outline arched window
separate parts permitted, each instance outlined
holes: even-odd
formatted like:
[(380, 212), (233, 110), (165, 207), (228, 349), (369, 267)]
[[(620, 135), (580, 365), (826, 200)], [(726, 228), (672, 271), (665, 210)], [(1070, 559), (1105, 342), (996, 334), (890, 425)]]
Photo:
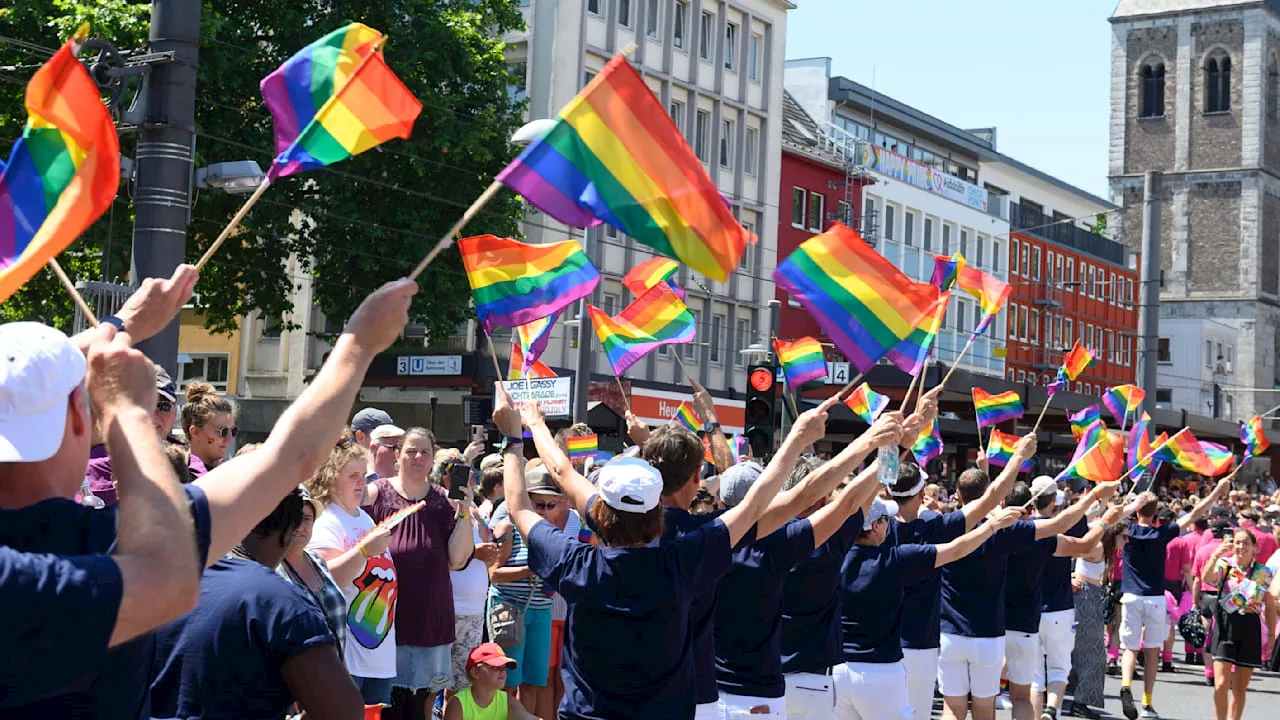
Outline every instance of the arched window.
[(1230, 85), (1231, 63), (1230, 58), (1224, 55), (1209, 58), (1205, 65), (1205, 113), (1230, 112)]
[(1165, 69), (1163, 63), (1156, 62), (1143, 65), (1140, 72), (1140, 100), (1139, 117), (1148, 118), (1162, 117), (1164, 113), (1164, 101)]

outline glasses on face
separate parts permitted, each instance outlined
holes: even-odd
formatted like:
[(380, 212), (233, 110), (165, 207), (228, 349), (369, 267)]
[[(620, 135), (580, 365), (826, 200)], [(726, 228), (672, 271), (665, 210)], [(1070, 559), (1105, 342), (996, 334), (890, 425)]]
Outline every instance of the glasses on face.
[(174, 403), (168, 399), (162, 398), (158, 398), (156, 404), (156, 412), (161, 413), (170, 413), (174, 408)]
[(392, 444), (378, 443), (378, 447), (391, 450), (396, 453), (399, 453), (401, 449), (401, 444)]
[(233, 438), (237, 436), (239, 430), (235, 427), (227, 427), (219, 427), (215, 429), (214, 434), (221, 438), (225, 439), (229, 436)]

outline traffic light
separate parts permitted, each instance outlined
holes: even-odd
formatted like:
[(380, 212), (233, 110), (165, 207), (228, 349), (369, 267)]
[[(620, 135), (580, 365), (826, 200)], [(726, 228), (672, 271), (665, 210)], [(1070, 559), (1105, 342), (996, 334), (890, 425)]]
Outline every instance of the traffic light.
[(748, 368), (746, 398), (744, 412), (745, 436), (750, 444), (754, 458), (761, 459), (769, 457), (774, 450), (776, 379), (774, 366), (769, 365), (753, 365)]

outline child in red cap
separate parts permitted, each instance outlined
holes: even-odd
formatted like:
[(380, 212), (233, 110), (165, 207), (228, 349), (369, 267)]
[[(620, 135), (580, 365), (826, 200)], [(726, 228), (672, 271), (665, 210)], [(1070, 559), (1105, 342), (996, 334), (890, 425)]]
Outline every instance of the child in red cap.
[(507, 670), (516, 668), (516, 661), (506, 656), (504, 651), (497, 643), (487, 642), (478, 646), (469, 653), (465, 668), (472, 684), (449, 699), (445, 711), (445, 720), (538, 720), (518, 702), (509, 702), (509, 696), (502, 690), (506, 682)]

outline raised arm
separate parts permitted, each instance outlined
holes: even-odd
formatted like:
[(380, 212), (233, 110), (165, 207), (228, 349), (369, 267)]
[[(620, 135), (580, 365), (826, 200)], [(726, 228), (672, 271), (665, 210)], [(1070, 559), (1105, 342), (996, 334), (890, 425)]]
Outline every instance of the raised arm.
[(1064, 533), (1078, 522), (1095, 502), (1112, 497), (1118, 488), (1119, 482), (1100, 483), (1070, 507), (1053, 518), (1036, 520), (1036, 541)]
[[(541, 420), (541, 411), (522, 407), (522, 411), (516, 410), (509, 395), (500, 383), (495, 383), (495, 403), (493, 419), (499, 431), (509, 438), (520, 438), (522, 429), (521, 414), (538, 421), (530, 428), (536, 439), (540, 431), (545, 434), (551, 448), (555, 450), (564, 479), (557, 473), (551, 457), (543, 456), (543, 460), (560, 483), (562, 490), (572, 498), (574, 492), (581, 492), (582, 488), (575, 488), (573, 484), (575, 478), (590, 487), (590, 483), (573, 470), (567, 458), (559, 450), (545, 425)], [(543, 519), (532, 509), (528, 496), (525, 475), (525, 463), (522, 444), (511, 442), (503, 450), (504, 494), (511, 521), (515, 528), (525, 538), (529, 538), (532, 528)], [(585, 497), (581, 511), (585, 520)], [(532, 407), (533, 402), (523, 404)]]
[(1231, 475), (1219, 481), (1213, 491), (1193, 507), (1191, 512), (1176, 521), (1180, 531), (1184, 531), (1212, 507), (1217, 500), (1230, 489)]
[(839, 530), (846, 520), (857, 511), (872, 502), (880, 485), (875, 471), (864, 471), (837, 494), (833, 501), (828, 503), (813, 513), (809, 518), (812, 528), (815, 547), (820, 546)]
[[(178, 314), (183, 306), (192, 296), (194, 286), (198, 279), (198, 273), (192, 265), (179, 265), (169, 279), (144, 278), (138, 288), (114, 315), (121, 320), (124, 330), (135, 343), (148, 339), (168, 325)], [(71, 342), (85, 353), (96, 336), (96, 330), (91, 328), (71, 337)]]
[[(1020, 439), (1016, 445), (1012, 458), (995, 480), (989, 484), (987, 489), (980, 498), (966, 505), (962, 509), (966, 522), (966, 530), (971, 530), (997, 506), (1008, 495), (1023, 463), (1035, 455), (1037, 448), (1037, 441), (1033, 433)], [(980, 458), (985, 456), (980, 448), (979, 452)]]
[(695, 381), (690, 379), (695, 391), (693, 398), (694, 408), (705, 424), (712, 426), (711, 430), (707, 434), (709, 447), (717, 472), (722, 473), (737, 462), (737, 458), (729, 446), (719, 425), (719, 419), (715, 408), (713, 399), (709, 392)]
[(1201, 582), (1207, 586), (1217, 586), (1220, 579), (1220, 572), (1218, 568), (1218, 561), (1225, 556), (1225, 554), (1233, 549), (1234, 545), (1234, 536), (1227, 536), (1215, 550), (1205, 565), (1200, 577)]
[(839, 398), (833, 395), (816, 408), (801, 414), (769, 464), (748, 492), (742, 502), (722, 515), (720, 519), (727, 526), (730, 536), (730, 546), (736, 546), (747, 532), (759, 519), (791, 470), (802, 451), (823, 437), (829, 409)]
[[(517, 420), (523, 418), (523, 425), (529, 428), (539, 456), (562, 490), (582, 517), (586, 518), (586, 504), (595, 491), (595, 487), (575, 469), (571, 461), (555, 442), (553, 435), (547, 426), (541, 409), (533, 402), (521, 403), (515, 416)], [(501, 383), (496, 383), (495, 395), (498, 403), (505, 403), (505, 407), (516, 409)], [(513, 437), (519, 437), (522, 431), (520, 426), (513, 426)], [(495, 423), (497, 420), (497, 407), (495, 406)]]
[(964, 535), (950, 542), (942, 544), (936, 546), (937, 552), (935, 563), (935, 567), (940, 567), (965, 557), (976, 549), (999, 530), (1008, 527), (1021, 518), (1023, 514), (1021, 508), (1005, 508), (996, 512), (984, 523), (978, 527), (967, 531)]
[(404, 279), (386, 284), (371, 295), (355, 311), (324, 365), (298, 399), (282, 414), (260, 450), (239, 456), (216, 467), (196, 482), (208, 497), (212, 524), (212, 539), (209, 555), (210, 562), (218, 560), (274, 509), (284, 495), (312, 475), (326, 458), (342, 428), (372, 359), (396, 339), (408, 320), (408, 308), (418, 285)]
[(1077, 538), (1062, 534), (1058, 535), (1054, 555), (1058, 557), (1081, 557), (1089, 554), (1095, 549), (1102, 539), (1108, 527), (1119, 521), (1122, 516), (1123, 508), (1119, 506), (1113, 506), (1106, 511), (1101, 518), (1093, 523), (1089, 531), (1083, 537)]

